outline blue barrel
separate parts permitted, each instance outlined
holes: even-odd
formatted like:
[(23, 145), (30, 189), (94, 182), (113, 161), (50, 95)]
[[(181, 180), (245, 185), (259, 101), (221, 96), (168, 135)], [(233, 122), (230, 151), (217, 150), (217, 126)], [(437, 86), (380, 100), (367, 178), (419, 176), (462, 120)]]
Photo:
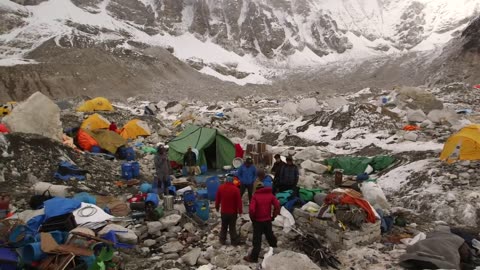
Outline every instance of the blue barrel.
[(218, 176), (215, 176), (208, 178), (206, 181), (208, 195), (208, 199), (212, 201), (214, 201), (216, 196), (216, 194), (220, 185), (220, 180)]
[(197, 201), (196, 202), (196, 215), (201, 219), (206, 222), (209, 218), (209, 204), (208, 200), (199, 200)]
[(132, 166), (132, 174), (133, 178), (139, 177), (140, 175), (140, 166), (139, 162), (131, 162)]
[(135, 152), (133, 148), (131, 147), (129, 147), (125, 149), (125, 153), (126, 159), (127, 161), (131, 161), (135, 160)]
[(132, 168), (132, 164), (127, 162), (125, 163), (123, 163), (121, 167), (122, 178), (126, 180), (129, 180), (133, 178), (133, 176), (132, 172), (133, 172)]
[(22, 251), (22, 260), (28, 264), (30, 264), (33, 262), (39, 261), (43, 259), (46, 256), (41, 249), (41, 243), (39, 242), (35, 242), (25, 246)]
[(208, 191), (205, 189), (201, 189), (197, 190), (197, 195), (198, 199), (207, 199), (208, 197)]
[(192, 190), (188, 190), (183, 193), (184, 206), (185, 206), (187, 213), (192, 213), (192, 214), (196, 212), (195, 202), (196, 198), (195, 199), (195, 194)]
[(208, 172), (208, 168), (207, 165), (202, 165), (200, 166), (201, 174), (206, 174)]

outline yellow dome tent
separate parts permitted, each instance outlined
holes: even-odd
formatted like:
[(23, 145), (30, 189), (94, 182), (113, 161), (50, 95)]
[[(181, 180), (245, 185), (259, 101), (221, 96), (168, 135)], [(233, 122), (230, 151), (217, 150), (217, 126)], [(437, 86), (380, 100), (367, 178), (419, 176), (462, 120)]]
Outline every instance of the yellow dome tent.
[(114, 111), (113, 107), (109, 101), (105, 98), (101, 97), (98, 97), (87, 101), (82, 105), (77, 108), (77, 111), (82, 112), (106, 111)]
[(110, 124), (110, 123), (107, 119), (102, 116), (98, 114), (93, 114), (83, 121), (82, 126), (81, 124), (81, 129), (88, 130), (107, 129), (109, 128)]
[(454, 162), (458, 160), (480, 160), (480, 124), (473, 124), (463, 128), (457, 133), (450, 137), (445, 144), (442, 152), (440, 158), (442, 160), (444, 160), (450, 163)]
[(0, 111), (0, 117), (6, 116), (6, 115), (10, 114), (13, 109), (17, 104), (18, 103), (11, 101), (13, 102), (8, 102), (2, 105), (1, 104)]
[(151, 135), (151, 131), (147, 123), (138, 119), (134, 119), (125, 124), (120, 133), (121, 136), (126, 139), (135, 139), (140, 136), (149, 136)]

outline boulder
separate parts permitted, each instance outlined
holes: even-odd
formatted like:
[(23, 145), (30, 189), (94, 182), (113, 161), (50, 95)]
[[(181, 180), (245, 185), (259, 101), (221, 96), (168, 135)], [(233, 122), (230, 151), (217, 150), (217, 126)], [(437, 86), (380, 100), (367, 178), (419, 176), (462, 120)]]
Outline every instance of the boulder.
[(434, 123), (449, 123), (453, 125), (453, 124), (457, 122), (459, 118), (457, 114), (453, 111), (444, 109), (442, 110), (433, 110), (429, 112), (427, 118)]
[(334, 110), (335, 110), (348, 104), (349, 102), (343, 97), (332, 97), (334, 98), (327, 99), (326, 102), (328, 106), (329, 109)]
[(406, 107), (414, 110), (419, 109), (427, 113), (433, 110), (442, 110), (444, 107), (442, 102), (436, 98), (434, 94), (428, 92), (423, 89), (415, 87), (402, 87), (398, 92), (395, 102), (402, 107)]
[(297, 115), (298, 113), (298, 105), (292, 102), (288, 102), (286, 103), (285, 103), (282, 109), (282, 113), (286, 115)]
[(40, 92), (36, 92), (25, 101), (16, 106), (11, 113), (3, 118), (3, 122), (7, 125), (11, 132), (21, 132), (41, 135), (58, 141), (62, 141), (62, 123), (60, 119), (60, 108), (51, 100)]
[(197, 229), (193, 224), (189, 222), (190, 223), (186, 223), (183, 227), (184, 229), (190, 233), (194, 233), (198, 230)]
[(238, 256), (231, 256), (227, 254), (219, 254), (212, 259), (212, 264), (220, 268), (226, 269), (226, 268), (239, 262), (239, 260)]
[(177, 241), (173, 241), (175, 242), (170, 242), (163, 245), (162, 248), (162, 252), (165, 253), (176, 253), (182, 250), (183, 250), (184, 246), (179, 242)]
[(309, 146), (294, 155), (295, 160), (318, 160), (322, 159), (322, 152), (319, 150), (318, 150), (316, 146)]
[(322, 164), (313, 162), (311, 160), (307, 160), (301, 163), (301, 167), (305, 169), (307, 171), (313, 172), (317, 174), (323, 174), (328, 168), (328, 167)]
[(410, 122), (422, 122), (426, 120), (428, 118), (422, 110), (413, 110), (409, 109), (407, 112), (407, 120)]
[(160, 221), (164, 226), (165, 228), (169, 228), (173, 226), (176, 226), (180, 221), (182, 217), (180, 215), (176, 214), (174, 214), (161, 218)]
[(155, 245), (156, 243), (156, 241), (152, 239), (148, 239), (144, 241), (143, 245), (146, 247), (150, 247)]
[(404, 139), (406, 140), (416, 142), (418, 139), (418, 134), (415, 132), (407, 132), (406, 134), (405, 132)]
[(166, 228), (162, 222), (156, 221), (154, 222), (149, 222), (147, 223), (148, 233), (152, 235), (160, 235), (162, 230)]
[(191, 266), (192, 266), (196, 265), (197, 261), (201, 254), (201, 249), (199, 248), (195, 248), (181, 257), (182, 261), (187, 264)]
[(253, 129), (247, 129), (246, 132), (246, 138), (249, 139), (257, 141), (261, 139), (261, 132), (259, 130)]
[(116, 231), (115, 235), (117, 238), (119, 242), (133, 245), (137, 244), (138, 240), (138, 238), (134, 231), (117, 224), (109, 224), (103, 228), (98, 234), (99, 236), (103, 236), (109, 232), (110, 231)]
[(293, 269), (312, 270), (320, 270), (321, 268), (311, 261), (309, 257), (304, 254), (298, 253), (291, 251), (284, 251), (280, 253), (267, 258), (265, 262), (265, 270), (289, 270)]
[(178, 113), (182, 111), (184, 107), (183, 106), (183, 105), (179, 103), (175, 105), (174, 106), (167, 109), (166, 111), (169, 113)]
[(420, 127), (425, 128), (434, 128), (434, 125), (432, 121), (428, 119), (424, 121), (420, 124)]
[(231, 110), (233, 111), (232, 112), (233, 118), (238, 119), (242, 121), (248, 121), (250, 118), (250, 112), (248, 109), (242, 108), (235, 108)]
[(300, 102), (298, 105), (298, 112), (304, 116), (307, 116), (315, 114), (319, 109), (319, 105), (316, 99), (314, 98), (308, 98), (300, 101)]

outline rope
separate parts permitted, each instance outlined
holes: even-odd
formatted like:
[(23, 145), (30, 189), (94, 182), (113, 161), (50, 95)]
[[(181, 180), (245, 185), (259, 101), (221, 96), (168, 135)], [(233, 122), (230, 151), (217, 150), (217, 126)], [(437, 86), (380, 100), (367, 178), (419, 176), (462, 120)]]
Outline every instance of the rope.
[[(87, 206), (83, 208), (81, 208), (78, 212), (78, 216), (83, 217), (90, 217), (96, 214), (98, 210), (95, 207), (91, 206)], [(85, 210), (89, 210), (92, 211), (86, 214), (84, 212)]]

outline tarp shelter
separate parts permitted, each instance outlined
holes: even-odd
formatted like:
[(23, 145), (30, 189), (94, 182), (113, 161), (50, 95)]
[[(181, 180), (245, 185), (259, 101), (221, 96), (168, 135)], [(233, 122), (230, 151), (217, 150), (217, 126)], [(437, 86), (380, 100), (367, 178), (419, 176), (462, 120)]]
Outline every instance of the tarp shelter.
[(199, 165), (207, 165), (207, 167), (211, 169), (216, 168), (223, 168), (223, 166), (230, 165), (235, 157), (235, 147), (233, 143), (220, 132), (215, 129), (206, 128), (193, 125), (188, 125), (183, 132), (182, 132), (174, 139), (168, 143), (169, 149), (169, 159), (183, 165), (183, 157), (189, 146), (196, 148), (199, 152)]
[(377, 156), (372, 158), (364, 157), (341, 157), (329, 159), (324, 160), (326, 165), (331, 166), (332, 170), (337, 169), (342, 169), (344, 175), (357, 175), (365, 172), (369, 164), (375, 171), (381, 171), (385, 169), (391, 165), (395, 161), (395, 157), (385, 156)]
[(104, 129), (108, 129), (110, 125), (110, 123), (107, 119), (102, 116), (98, 114), (93, 114), (83, 121), (83, 122), (80, 128), (82, 129), (89, 130)]
[(77, 108), (77, 111), (82, 112), (106, 111), (112, 111), (114, 110), (112, 105), (111, 104), (108, 99), (102, 97), (98, 97), (87, 101), (82, 105)]
[(81, 148), (87, 151), (91, 151), (92, 146), (98, 146), (103, 149), (113, 154), (117, 152), (118, 148), (125, 145), (127, 143), (126, 139), (125, 139), (115, 132), (113, 131), (103, 129), (91, 130), (85, 130), (81, 129), (78, 133), (77, 138), (78, 143)]
[(480, 160), (480, 124), (474, 124), (465, 127), (455, 134), (448, 139), (444, 146), (443, 150), (439, 159), (451, 162), (458, 160)]
[(2, 105), (1, 104), (0, 111), (0, 117), (6, 116), (6, 115), (10, 114), (14, 107), (17, 103), (15, 102), (8, 102)]
[(138, 119), (134, 119), (134, 120), (129, 121), (122, 129), (120, 133), (121, 136), (126, 139), (135, 139), (140, 136), (149, 136), (151, 135), (151, 131), (147, 123)]

